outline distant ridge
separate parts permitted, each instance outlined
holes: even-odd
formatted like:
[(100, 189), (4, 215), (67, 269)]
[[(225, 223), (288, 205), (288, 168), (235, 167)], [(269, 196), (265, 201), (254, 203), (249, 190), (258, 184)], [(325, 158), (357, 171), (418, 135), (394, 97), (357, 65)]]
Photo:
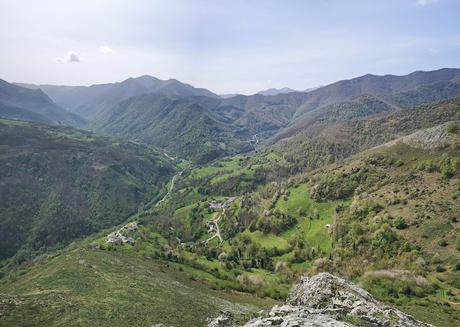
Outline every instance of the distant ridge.
[(272, 88), (265, 90), (260, 91), (256, 94), (265, 95), (273, 95), (290, 93), (295, 92), (300, 92), (287, 87), (285, 87), (280, 89), (274, 88)]
[(205, 96), (215, 98), (220, 97), (207, 89), (200, 88), (196, 88), (188, 84), (179, 81), (175, 79), (161, 80), (152, 76), (146, 75), (135, 78), (129, 78), (121, 82), (102, 84), (97, 84), (89, 86), (69, 86), (49, 85), (17, 84), (30, 88), (40, 88), (52, 99), (61, 106), (86, 118), (90, 118), (103, 110), (131, 97), (144, 94), (161, 93), (166, 95), (179, 96)]
[(9, 83), (7, 81), (0, 79), (0, 117), (11, 119), (53, 124), (58, 124), (78, 126), (84, 124), (84, 119), (76, 115), (65, 110), (57, 105), (40, 89), (33, 90)]

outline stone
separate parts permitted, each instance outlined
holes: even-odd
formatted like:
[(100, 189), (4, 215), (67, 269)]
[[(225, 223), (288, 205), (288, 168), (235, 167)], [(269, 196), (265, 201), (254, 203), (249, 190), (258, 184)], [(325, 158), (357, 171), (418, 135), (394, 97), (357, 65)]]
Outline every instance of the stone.
[[(374, 299), (368, 292), (345, 280), (327, 273), (321, 273), (312, 277), (303, 277), (299, 283), (292, 288), (285, 305), (275, 305), (270, 312), (253, 319), (246, 323), (243, 327), (253, 327), (278, 325), (282, 327), (347, 327), (366, 325), (374, 326), (395, 327), (401, 326), (408, 327), (428, 327), (432, 325), (421, 322), (401, 311), (383, 304)], [(353, 321), (357, 321), (357, 325), (343, 320), (348, 316), (353, 317)]]
[(231, 326), (233, 321), (233, 316), (231, 312), (223, 310), (221, 310), (219, 316), (213, 319), (208, 319), (208, 327), (220, 327)]

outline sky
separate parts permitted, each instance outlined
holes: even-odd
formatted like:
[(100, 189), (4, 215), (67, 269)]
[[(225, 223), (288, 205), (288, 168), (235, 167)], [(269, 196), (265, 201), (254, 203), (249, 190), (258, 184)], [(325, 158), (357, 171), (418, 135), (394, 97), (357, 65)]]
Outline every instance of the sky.
[(205, 87), (219, 94), (230, 93), (252, 94), (262, 89), (288, 87), (300, 90), (366, 74), (406, 74), (416, 70), (432, 70), (444, 67), (460, 68), (460, 0), (454, 0), (185, 0), (72, 0), (0, 0), (0, 78), (13, 82), (23, 82), (40, 84), (85, 85), (118, 81), (147, 74), (163, 79), (174, 78), (198, 87)]

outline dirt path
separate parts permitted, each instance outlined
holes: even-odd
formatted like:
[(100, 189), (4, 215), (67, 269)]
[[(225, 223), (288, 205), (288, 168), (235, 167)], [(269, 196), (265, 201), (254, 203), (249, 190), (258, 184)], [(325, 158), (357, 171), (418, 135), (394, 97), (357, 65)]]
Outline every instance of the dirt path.
[(221, 213), (219, 214), (217, 218), (213, 220), (215, 224), (216, 228), (216, 233), (211, 237), (204, 242), (207, 243), (211, 240), (217, 237), (218, 238), (219, 238), (220, 243), (223, 243), (223, 239), (222, 239), (220, 231), (219, 226), (218, 224), (221, 218), (225, 213), (226, 208), (224, 207)]
[(257, 134), (254, 134), (252, 140), (250, 140), (250, 142), (254, 149), (254, 151), (257, 151), (256, 145), (257, 146), (259, 142), (258, 136), (257, 138)]
[(169, 196), (173, 189), (176, 178), (182, 174), (183, 172), (182, 170), (172, 177), (171, 184), (168, 190), (168, 191), (163, 198), (156, 203), (155, 207), (158, 207), (161, 203), (165, 201), (168, 196)]

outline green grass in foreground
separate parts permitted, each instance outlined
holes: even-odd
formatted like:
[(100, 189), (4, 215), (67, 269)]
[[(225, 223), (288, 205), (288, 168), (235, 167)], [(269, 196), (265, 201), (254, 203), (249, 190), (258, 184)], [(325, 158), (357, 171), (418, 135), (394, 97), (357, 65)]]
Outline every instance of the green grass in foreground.
[(162, 323), (171, 326), (203, 326), (207, 317), (215, 316), (219, 309), (225, 309), (241, 315), (273, 305), (274, 301), (259, 299), (250, 295), (233, 292), (215, 291), (208, 286), (214, 277), (203, 272), (196, 273), (189, 269), (185, 272), (173, 268), (171, 264), (161, 262), (126, 253), (77, 249), (69, 251), (35, 264), (32, 269), (19, 272), (13, 277), (5, 278), (0, 285), (1, 297), (6, 298), (5, 293), (17, 300), (17, 305), (8, 305), (1, 308), (0, 326), (150, 326), (156, 323)]

